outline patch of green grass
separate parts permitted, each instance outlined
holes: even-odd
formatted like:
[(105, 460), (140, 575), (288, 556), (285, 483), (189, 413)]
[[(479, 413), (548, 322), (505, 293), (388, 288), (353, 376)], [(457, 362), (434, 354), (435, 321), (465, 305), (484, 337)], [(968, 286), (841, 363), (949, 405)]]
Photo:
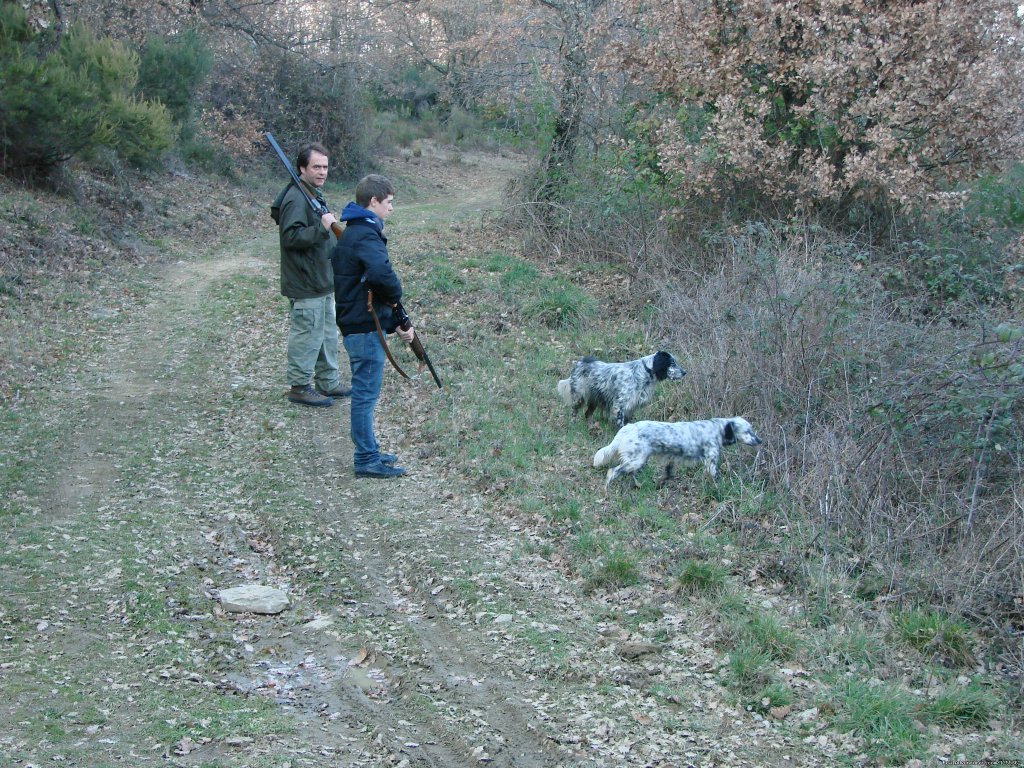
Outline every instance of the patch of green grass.
[(48, 739), (54, 741), (60, 741), (68, 735), (65, 729), (63, 721), (64, 715), (61, 710), (50, 706), (45, 706), (40, 713), (42, 729)]
[(651, 693), (660, 702), (677, 706), (689, 698), (686, 689), (659, 683), (652, 686)]
[(959, 667), (970, 666), (974, 662), (973, 645), (969, 627), (963, 622), (938, 611), (923, 609), (917, 609), (898, 614), (894, 618), (895, 633), (898, 638), (923, 654), (939, 659), (948, 664)]
[(640, 580), (639, 566), (634, 555), (623, 550), (616, 548), (609, 552), (597, 562), (587, 578), (587, 585), (589, 589), (616, 588), (637, 584)]
[(52, 437), (53, 425), (47, 424), (46, 420), (29, 411), (21, 412), (5, 409), (0, 417), (0, 488), (7, 489), (0, 499), (0, 518), (24, 513), (31, 504), (31, 499), (36, 497), (52, 476), (54, 471), (54, 463), (46, 459), (38, 447), (47, 445)]
[(756, 613), (731, 623), (726, 629), (726, 635), (733, 644), (742, 645), (753, 649), (774, 661), (786, 661), (793, 657), (798, 646), (797, 636), (792, 630), (782, 625), (774, 616)]
[(922, 708), (923, 714), (931, 721), (946, 725), (983, 726), (994, 717), (999, 707), (998, 698), (988, 689), (972, 681), (967, 685), (960, 687), (950, 687), (926, 703)]
[(467, 281), (463, 274), (445, 259), (435, 258), (431, 262), (427, 274), (427, 287), (434, 293), (446, 295), (461, 293), (465, 290)]
[(838, 691), (838, 727), (863, 739), (865, 752), (873, 758), (899, 764), (915, 757), (922, 757), (926, 748), (924, 738), (916, 726), (916, 703), (910, 695), (895, 687), (883, 684), (873, 686), (861, 681), (850, 681)]
[(482, 256), (482, 266), (486, 271), (491, 272), (503, 273), (508, 271), (519, 264), (523, 264), (529, 266), (528, 262), (524, 262), (505, 252), (501, 251), (493, 251)]
[(836, 624), (836, 618), (833, 613), (832, 606), (827, 599), (821, 596), (813, 596), (804, 613), (804, 617), (808, 626), (817, 629), (826, 629)]
[(532, 514), (549, 515), (552, 504), (548, 500), (540, 496), (529, 494), (525, 494), (519, 498), (520, 509), (525, 513)]
[[(562, 276), (545, 277), (535, 264), (503, 254), (491, 254), (484, 267), (489, 271), (499, 273), (495, 288), (502, 298), (530, 324), (539, 324), (544, 327), (566, 330), (577, 330), (583, 322), (591, 318), (594, 312), (594, 301), (589, 295)], [(533, 359), (532, 355), (524, 354), (520, 349), (517, 356), (527, 360)]]
[(859, 576), (856, 582), (853, 593), (857, 598), (866, 602), (871, 602), (879, 596), (886, 593), (891, 586), (891, 579), (887, 576), (883, 574), (871, 572), (872, 573), (864, 573)]
[(717, 563), (705, 560), (687, 559), (681, 563), (675, 576), (675, 582), (684, 593), (694, 595), (715, 595), (724, 591), (727, 585), (728, 572), (723, 566)]
[(480, 591), (480, 587), (478, 583), (471, 579), (458, 577), (453, 579), (450, 584), (450, 588), (457, 597), (468, 604), (472, 605), (477, 603), (481, 600)]
[(671, 535), (678, 530), (677, 520), (671, 513), (660, 506), (655, 499), (643, 499), (635, 507), (633, 513), (628, 519), (629, 525), (633, 530), (643, 534), (658, 534), (664, 538), (675, 538)]
[(640, 629), (643, 625), (656, 623), (662, 619), (664, 615), (664, 611), (658, 606), (649, 604), (645, 604), (633, 609), (627, 610), (624, 620), (627, 625), (634, 630)]
[(549, 508), (547, 511), (547, 515), (550, 520), (554, 522), (577, 522), (581, 519), (583, 506), (582, 502), (578, 499), (573, 498), (567, 500), (562, 503)]
[(522, 311), (525, 317), (532, 322), (537, 322), (546, 327), (567, 330), (576, 330), (595, 315), (595, 301), (580, 289), (563, 278), (555, 278), (544, 282), (537, 287), (534, 297), (525, 302)]
[(721, 621), (737, 620), (742, 617), (750, 616), (751, 610), (746, 601), (742, 592), (727, 589), (715, 595), (715, 614)]
[(883, 641), (875, 635), (849, 628), (848, 631), (830, 632), (822, 636), (823, 642), (820, 647), (824, 657), (822, 664), (827, 667), (839, 663), (845, 667), (866, 668), (870, 669), (884, 660), (885, 648)]
[(734, 474), (719, 472), (717, 478), (713, 480), (702, 470), (700, 476), (700, 498), (706, 502), (719, 503), (743, 497), (744, 486), (741, 478)]
[(491, 271), (501, 271), (498, 281), (499, 289), (512, 295), (529, 295), (540, 278), (540, 272), (535, 266), (527, 262), (516, 260), (507, 257), (499, 261), (493, 259), (487, 263), (487, 268)]
[(142, 706), (149, 705), (154, 713), (173, 712), (176, 717), (153, 720), (149, 726), (161, 742), (174, 743), (187, 736), (197, 741), (204, 738), (218, 740), (231, 736), (257, 736), (265, 734), (286, 732), (290, 727), (286, 719), (270, 699), (259, 697), (249, 697), (241, 707), (236, 697), (205, 693), (197, 693), (189, 689), (171, 691), (164, 686), (157, 695), (147, 697)]
[(763, 691), (776, 682), (774, 665), (770, 656), (762, 651), (748, 646), (738, 646), (730, 652), (726, 668), (725, 680), (728, 687), (744, 698), (749, 698)]
[(570, 550), (573, 556), (584, 561), (594, 559), (607, 551), (608, 545), (605, 539), (601, 536), (588, 528), (577, 532), (571, 541)]
[(570, 642), (563, 632), (557, 630), (540, 628), (530, 626), (520, 632), (520, 636), (535, 652), (549, 663), (558, 664), (565, 660)]

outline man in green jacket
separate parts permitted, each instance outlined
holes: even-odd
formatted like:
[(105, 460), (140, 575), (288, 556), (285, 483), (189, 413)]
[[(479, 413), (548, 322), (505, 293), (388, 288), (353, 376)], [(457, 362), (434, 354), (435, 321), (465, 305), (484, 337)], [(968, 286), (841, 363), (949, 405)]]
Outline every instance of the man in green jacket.
[[(287, 382), (290, 386), (287, 396), (291, 402), (312, 406), (331, 406), (334, 398), (347, 397), (352, 391), (341, 384), (338, 361), (338, 338), (331, 257), (335, 239), (331, 227), (337, 220), (331, 212), (317, 215), (302, 192), (291, 182), (278, 196), (271, 208), (272, 215), (279, 228), (281, 260), (280, 265), (281, 293), (290, 300), (290, 327), (287, 350)], [(322, 145), (313, 143), (301, 148), (296, 161), (299, 178), (307, 193), (324, 203), (322, 188), (328, 174), (328, 152)]]

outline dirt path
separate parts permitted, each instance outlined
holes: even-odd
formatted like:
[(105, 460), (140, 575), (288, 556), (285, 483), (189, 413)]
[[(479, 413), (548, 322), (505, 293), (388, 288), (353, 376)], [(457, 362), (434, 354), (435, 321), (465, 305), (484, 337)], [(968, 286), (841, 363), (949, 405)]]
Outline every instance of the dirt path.
[[(1, 617), (11, 639), (5, 649), (0, 720), (18, 724), (0, 737), (0, 750), (18, 765), (373, 766), (558, 766), (814, 765), (837, 747), (829, 741), (809, 747), (768, 721), (724, 704), (715, 679), (719, 666), (704, 619), (687, 608), (663, 605), (656, 642), (621, 617), (658, 601), (657, 583), (609, 594), (588, 594), (537, 551), (543, 542), (527, 521), (507, 516), (435, 460), (436, 448), (416, 440), (417, 420), (435, 410), (461, 407), (452, 394), (387, 379), (378, 419), (385, 448), (398, 450), (413, 477), (389, 483), (352, 477), (347, 408), (302, 409), (281, 398), (285, 318), (276, 296), (276, 238), (269, 232), (224, 252), (171, 264), (152, 284), (151, 300), (120, 317), (53, 393), (39, 450), (53, 450), (55, 466), (29, 513), (17, 518), (1, 571), (7, 595)], [(395, 259), (437, 243), (438, 205), (452, 227), (477, 226), (515, 164), (511, 159), (408, 159), (422, 164), (420, 196), (404, 210)], [(252, 581), (288, 590), (293, 606), (277, 616), (223, 614), (217, 602), (218, 590)]]

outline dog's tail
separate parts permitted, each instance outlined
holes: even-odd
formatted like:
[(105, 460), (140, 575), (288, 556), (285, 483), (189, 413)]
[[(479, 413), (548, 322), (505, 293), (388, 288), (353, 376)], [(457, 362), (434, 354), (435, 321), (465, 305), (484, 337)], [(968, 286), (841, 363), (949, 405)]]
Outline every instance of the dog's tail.
[(573, 405), (571, 392), (570, 379), (563, 379), (558, 382), (557, 391), (559, 398), (567, 405)]
[(593, 467), (598, 468), (608, 465), (618, 458), (618, 447), (613, 439), (613, 442), (597, 451), (593, 458)]

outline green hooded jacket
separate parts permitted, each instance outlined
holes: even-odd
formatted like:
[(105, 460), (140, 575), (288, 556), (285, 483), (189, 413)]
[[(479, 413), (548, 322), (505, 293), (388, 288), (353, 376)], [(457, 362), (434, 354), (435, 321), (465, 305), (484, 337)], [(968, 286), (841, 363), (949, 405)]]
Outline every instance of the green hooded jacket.
[[(281, 259), (280, 266), (280, 286), (282, 295), (292, 299), (315, 298), (333, 294), (334, 282), (331, 257), (335, 239), (333, 234), (323, 228), (319, 216), (313, 210), (299, 189), (291, 182), (279, 194), (271, 207), (271, 214), (279, 229)], [(324, 202), (321, 190), (306, 187), (320, 202)]]

